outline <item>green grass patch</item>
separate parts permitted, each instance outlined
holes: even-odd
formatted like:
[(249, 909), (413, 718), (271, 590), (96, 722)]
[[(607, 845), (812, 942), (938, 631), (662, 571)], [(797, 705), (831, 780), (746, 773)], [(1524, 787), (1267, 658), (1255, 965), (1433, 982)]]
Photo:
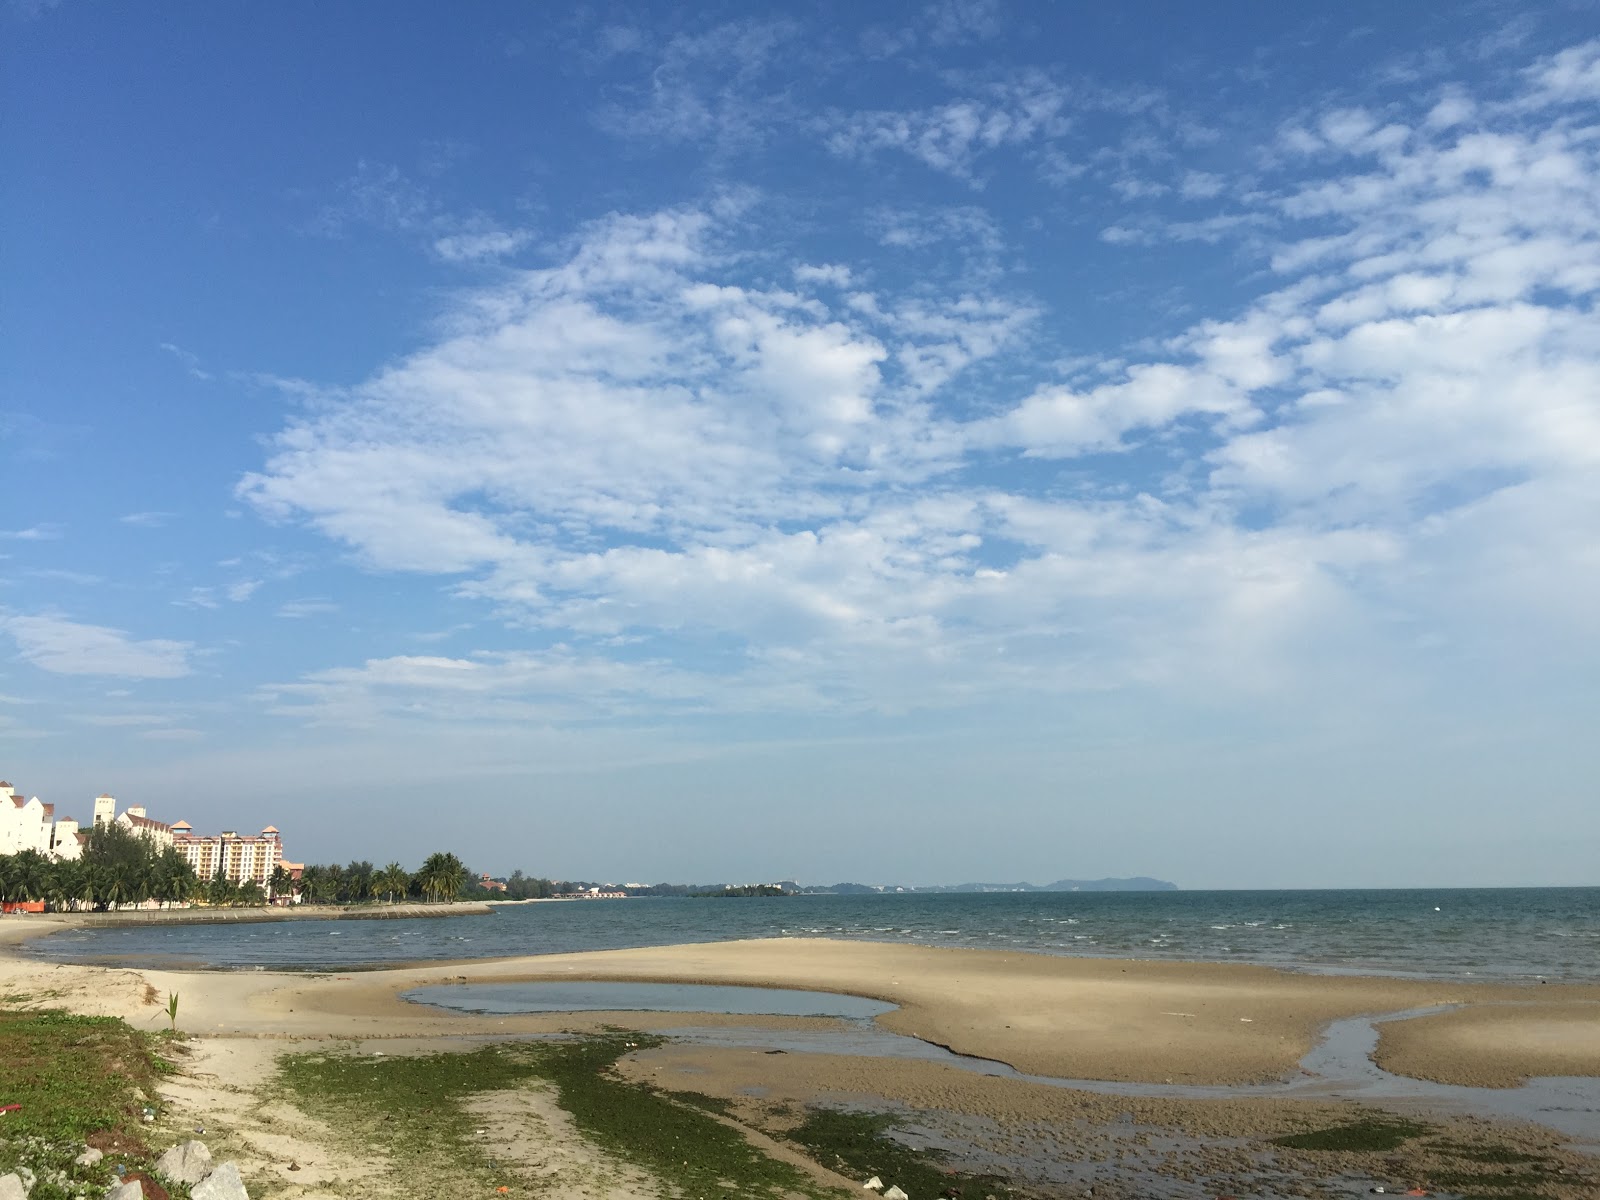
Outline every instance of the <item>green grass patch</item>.
[(1456, 1159), (1492, 1165), (1514, 1165), (1540, 1163), (1544, 1161), (1541, 1156), (1503, 1146), (1474, 1146), (1455, 1143), (1439, 1142), (1432, 1147), (1436, 1152)]
[[(178, 1045), (170, 1037), (138, 1031), (119, 1019), (81, 1016), (58, 1011), (0, 1009), (0, 1105), (21, 1105), (0, 1120), (0, 1175), (26, 1166), (40, 1178), (30, 1200), (64, 1200), (68, 1197), (100, 1194), (116, 1162), (133, 1169), (149, 1168), (152, 1158), (141, 1117), (144, 1106), (158, 1107), (157, 1084), (174, 1067), (162, 1052)], [(103, 1166), (78, 1169), (71, 1161), (90, 1143), (107, 1152)]]
[(917, 1151), (887, 1135), (897, 1119), (889, 1114), (846, 1112), (829, 1109), (814, 1109), (807, 1116), (804, 1122), (787, 1136), (805, 1148), (816, 1161), (849, 1177), (859, 1176), (862, 1181), (873, 1175), (880, 1176), (886, 1187), (897, 1186), (917, 1200), (932, 1200), (955, 1188), (968, 1195), (993, 1195), (1004, 1200), (1012, 1194), (1005, 1182), (994, 1177), (969, 1175), (945, 1169), (937, 1152), (926, 1150)]
[(644, 1085), (625, 1082), (610, 1072), (617, 1059), (634, 1047), (655, 1041), (632, 1033), (566, 1042), (501, 1044), (472, 1052), (383, 1058), (336, 1055), (291, 1056), (282, 1061), (280, 1076), (298, 1103), (313, 1113), (335, 1117), (343, 1128), (380, 1144), (420, 1195), (459, 1187), (464, 1180), (490, 1189), (526, 1185), (511, 1165), (496, 1164), (473, 1132), (479, 1120), (461, 1107), (472, 1095), (543, 1082), (555, 1085), (559, 1103), (587, 1139), (624, 1162), (645, 1170), (685, 1197), (778, 1196), (788, 1192), (817, 1193), (810, 1180), (794, 1167), (769, 1158), (707, 1112)]
[(1428, 1126), (1396, 1118), (1372, 1117), (1321, 1130), (1283, 1136), (1272, 1140), (1274, 1144), (1294, 1149), (1317, 1151), (1361, 1152), (1381, 1152), (1396, 1150), (1405, 1142), (1429, 1132)]

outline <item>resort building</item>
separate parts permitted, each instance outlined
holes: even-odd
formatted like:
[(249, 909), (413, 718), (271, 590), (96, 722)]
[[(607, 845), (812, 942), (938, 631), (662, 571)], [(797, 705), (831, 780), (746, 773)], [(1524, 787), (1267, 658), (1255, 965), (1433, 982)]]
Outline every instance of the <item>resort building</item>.
[(258, 834), (242, 836), (233, 830), (214, 835), (197, 835), (185, 820), (171, 826), (171, 843), (194, 868), (199, 879), (210, 880), (220, 875), (236, 885), (252, 880), (266, 890), (274, 870), (282, 861), (282, 843), (280, 831), (269, 825)]
[(8, 782), (0, 781), (0, 855), (10, 855), (30, 849), (47, 856), (50, 852), (54, 806), (42, 803), (37, 796), (28, 799), (19, 794)]
[(151, 842), (158, 853), (163, 850), (174, 845), (174, 833), (175, 827), (149, 818), (143, 806), (130, 806), (127, 810), (115, 818), (115, 823), (142, 837)]
[(55, 822), (52, 830), (50, 856), (58, 860), (76, 860), (81, 859), (87, 836), (80, 831), (79, 824), (75, 819), (63, 818)]
[[(232, 830), (210, 836), (196, 835), (187, 821), (169, 825), (150, 817), (143, 805), (132, 805), (119, 814), (115, 797), (104, 793), (94, 799), (91, 828), (115, 824), (150, 842), (157, 852), (173, 847), (193, 866), (200, 879), (212, 880), (220, 873), (236, 885), (252, 880), (267, 889), (274, 871), (281, 863), (296, 879), (303, 864), (283, 863), (281, 831), (269, 825), (258, 834), (242, 836)], [(72, 818), (54, 819), (54, 805), (42, 803), (37, 797), (26, 799), (8, 783), (0, 780), (0, 857), (31, 849), (55, 859), (81, 859), (88, 836)]]

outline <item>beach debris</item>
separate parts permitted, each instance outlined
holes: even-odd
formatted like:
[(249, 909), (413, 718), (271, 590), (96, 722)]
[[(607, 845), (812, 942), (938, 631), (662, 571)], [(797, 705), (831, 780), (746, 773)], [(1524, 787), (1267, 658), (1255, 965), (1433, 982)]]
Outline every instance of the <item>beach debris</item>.
[(908, 1194), (897, 1186), (891, 1186), (888, 1190), (883, 1193), (885, 1200), (909, 1200)]
[(92, 1166), (100, 1162), (103, 1157), (103, 1151), (96, 1148), (87, 1147), (84, 1152), (78, 1155), (74, 1160), (74, 1165), (84, 1167)]
[(107, 1192), (107, 1200), (144, 1200), (144, 1191), (141, 1183), (135, 1179), (115, 1185)]
[(0, 1200), (27, 1200), (28, 1191), (19, 1175), (15, 1173), (11, 1173), (0, 1177)]
[(158, 1160), (155, 1168), (158, 1173), (168, 1179), (191, 1186), (200, 1182), (212, 1171), (212, 1156), (207, 1146), (200, 1141), (191, 1139), (167, 1150)]
[(880, 1177), (874, 1175), (862, 1185), (864, 1190), (880, 1191), (885, 1187)]
[(243, 1183), (237, 1164), (230, 1160), (222, 1163), (191, 1191), (192, 1200), (250, 1200)]

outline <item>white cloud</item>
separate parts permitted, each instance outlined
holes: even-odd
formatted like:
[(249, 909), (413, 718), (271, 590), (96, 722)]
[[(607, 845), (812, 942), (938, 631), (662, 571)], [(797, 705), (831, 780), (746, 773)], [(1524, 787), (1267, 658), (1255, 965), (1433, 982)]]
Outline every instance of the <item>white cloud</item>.
[(21, 658), (39, 668), (55, 674), (105, 676), (152, 679), (181, 677), (190, 673), (189, 657), (194, 647), (189, 643), (161, 639), (133, 640), (124, 631), (96, 625), (82, 624), (54, 615), (25, 615), (0, 612), (0, 629), (14, 640)]
[[(899, 289), (830, 252), (824, 264), (759, 244), (759, 212), (730, 205), (608, 218), (585, 230), (555, 267), (515, 273), (462, 299), (440, 340), (352, 387), (329, 392), (284, 431), (239, 494), (271, 519), (309, 523), (376, 568), (450, 577), (459, 597), (486, 602), (511, 628), (563, 641), (559, 651), (384, 659), (279, 686), (274, 704), (326, 720), (369, 721), (453, 710), (533, 720), (714, 711), (898, 711), (1002, 695), (1138, 687), (1205, 694), (1300, 692), (1307, 704), (1360, 695), (1361, 679), (1443, 678), (1435, 658), (1538, 656), (1593, 618), (1554, 597), (1592, 595), (1600, 450), (1600, 339), (1591, 312), (1600, 281), (1600, 140), (1594, 129), (1449, 91), (1421, 99), (1415, 111), (1344, 108), (1310, 116), (1285, 138), (1303, 151), (1294, 177), (1243, 189), (1177, 164), (1169, 176), (1194, 200), (1229, 192), (1238, 210), (1168, 228), (1123, 221), (1101, 235), (1109, 243), (1242, 237), (1269, 267), (1256, 297), (1129, 354), (1082, 356), (1054, 375), (1035, 367), (1027, 340), (1056, 335), (1037, 301), (993, 286), (1005, 247), (992, 219), (974, 206), (867, 214), (879, 243), (927, 259), (927, 246), (967, 246), (979, 268), (930, 273)], [(992, 148), (1051, 137), (1060, 105), (1018, 119), (1018, 98), (843, 123), (839, 153), (907, 152), (960, 175)], [(1530, 77), (1536, 96), (1581, 91), (1587, 67), (1557, 57)], [(1502, 638), (1484, 634), (1487, 614), (1536, 614)]]
[(0, 530), (0, 539), (20, 541), (46, 541), (59, 539), (62, 535), (61, 526), (51, 523), (45, 523), (16, 530)]
[(433, 243), (433, 251), (446, 262), (475, 262), (499, 259), (510, 255), (525, 247), (531, 240), (532, 234), (525, 230), (496, 230), (481, 232), (462, 232), (439, 237)]
[(1532, 85), (1528, 99), (1533, 104), (1557, 104), (1578, 103), (1600, 99), (1600, 37), (1563, 50), (1540, 61), (1528, 69), (1527, 76)]
[(178, 514), (166, 511), (140, 511), (126, 514), (118, 518), (120, 523), (143, 528), (154, 528), (163, 526)]
[(322, 599), (300, 599), (283, 603), (275, 612), (278, 617), (288, 619), (300, 619), (337, 612), (340, 607), (337, 603)]
[[(310, 232), (329, 238), (342, 238), (362, 226), (418, 239), (439, 259), (452, 265), (492, 262), (516, 253), (533, 241), (531, 230), (506, 228), (484, 213), (461, 214), (451, 211), (429, 186), (421, 184), (394, 165), (361, 160), (353, 174), (336, 187), (334, 199), (322, 207), (309, 225)], [(162, 344), (200, 378), (210, 378), (197, 370), (195, 357), (175, 346)], [(447, 155), (443, 164), (430, 171), (435, 175), (447, 165), (451, 157)]]
[(863, 112), (838, 114), (828, 122), (824, 140), (828, 150), (843, 157), (870, 159), (888, 150), (903, 153), (938, 171), (971, 180), (979, 157), (1003, 147), (1016, 147), (1061, 136), (1070, 128), (1070, 92), (1043, 76), (1028, 75), (1014, 81), (991, 86), (979, 94), (920, 110)]
[[(641, 58), (638, 77), (617, 90), (595, 118), (602, 129), (619, 136), (656, 141), (707, 141), (725, 151), (761, 142), (768, 124), (790, 112), (783, 89), (772, 84), (767, 77), (777, 67), (794, 61), (799, 25), (786, 19), (752, 19), (728, 22), (699, 33), (681, 32), (665, 37), (657, 54)], [(619, 52), (614, 31), (602, 30), (602, 49), (609, 58)], [(640, 49), (641, 42), (629, 39), (620, 50), (631, 53)]]
[(170, 342), (161, 342), (159, 348), (169, 354), (179, 362), (190, 377), (202, 381), (208, 381), (213, 378), (212, 374), (202, 369), (198, 356)]

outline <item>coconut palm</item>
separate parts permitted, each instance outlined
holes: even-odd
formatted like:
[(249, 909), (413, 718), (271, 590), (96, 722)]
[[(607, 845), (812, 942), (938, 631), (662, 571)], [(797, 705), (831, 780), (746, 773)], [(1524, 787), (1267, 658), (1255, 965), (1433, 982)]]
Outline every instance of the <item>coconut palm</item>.
[(452, 853), (437, 852), (427, 858), (418, 874), (423, 893), (434, 901), (455, 899), (465, 887), (467, 872), (464, 864)]
[[(411, 875), (399, 862), (391, 862), (374, 875), (373, 887), (381, 890), (391, 904), (397, 894), (403, 898), (408, 891), (411, 883)], [(379, 894), (375, 890), (374, 895)]]

